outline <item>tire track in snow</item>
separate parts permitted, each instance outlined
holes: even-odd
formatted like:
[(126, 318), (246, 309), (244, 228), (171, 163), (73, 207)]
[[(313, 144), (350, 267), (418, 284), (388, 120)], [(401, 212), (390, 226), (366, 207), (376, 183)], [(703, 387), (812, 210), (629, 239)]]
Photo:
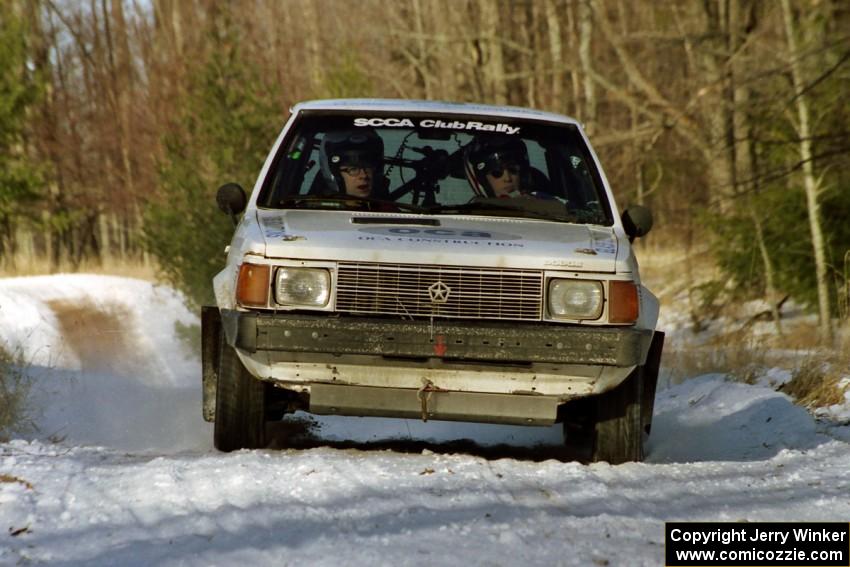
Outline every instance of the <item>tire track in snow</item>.
[(100, 306), (88, 301), (71, 301), (62, 299), (46, 302), (57, 318), (64, 339), (80, 360), (82, 372), (103, 372), (127, 377), (139, 375), (149, 369), (149, 355), (138, 348), (139, 341), (131, 329), (133, 316), (125, 306), (114, 304), (106, 306)]

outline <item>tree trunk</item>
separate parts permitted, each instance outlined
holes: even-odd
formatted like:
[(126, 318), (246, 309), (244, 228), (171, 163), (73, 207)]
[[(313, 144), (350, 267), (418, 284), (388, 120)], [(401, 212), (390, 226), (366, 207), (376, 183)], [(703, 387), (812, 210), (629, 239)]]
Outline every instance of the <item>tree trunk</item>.
[(324, 61), (319, 41), (320, 28), (315, 3), (311, 0), (301, 0), (300, 6), (301, 10), (303, 27), (301, 29), (301, 33), (306, 42), (307, 52), (307, 58), (311, 89), (314, 93), (321, 91), (324, 80), (324, 73), (322, 72)]
[(781, 0), (785, 28), (789, 51), (789, 57), (794, 88), (798, 122), (797, 129), (800, 142), (799, 149), (803, 172), (803, 177), (816, 271), (819, 314), (819, 332), (822, 342), (832, 345), (832, 334), (826, 254), (826, 245), (822, 226), (819, 197), (819, 185), (815, 177), (811, 139), (810, 114), (807, 96), (804, 91), (805, 86), (796, 37), (794, 18), (789, 0)]
[(120, 261), (126, 263), (128, 258), (127, 254), (126, 243), (123, 224), (116, 213), (112, 212), (109, 216), (109, 224), (111, 225), (109, 231), (114, 237), (117, 242), (117, 248)]
[(587, 0), (582, 0), (579, 4), (578, 10), (579, 14), (579, 28), (580, 32), (579, 53), (583, 75), (584, 114), (582, 118), (589, 136), (594, 134), (595, 130), (597, 110), (597, 103), (595, 89), (595, 83), (593, 79), (593, 68), (591, 50), (591, 41), (593, 30), (593, 24), (592, 11)]
[(16, 254), (13, 234), (14, 230), (10, 217), (5, 217), (0, 222), (0, 267), (7, 269), (14, 269)]
[(37, 257), (37, 252), (35, 246), (33, 229), (30, 227), (18, 227), (16, 239), (20, 256), (24, 264), (32, 264), (33, 260)]
[(765, 274), (765, 297), (769, 307), (776, 328), (777, 334), (781, 336), (783, 334), (779, 306), (780, 299), (775, 287), (775, 271), (770, 254), (765, 242), (762, 221), (754, 207), (750, 204), (748, 204), (749, 213), (755, 227), (757, 243)]
[(551, 101), (550, 105), (552, 109), (559, 112), (563, 112), (564, 108), (563, 82), (564, 72), (563, 50), (561, 38), (561, 26), (555, 2), (557, 0), (545, 0), (544, 6), (545, 10), (545, 15), (552, 69), (551, 82)]
[(752, 198), (759, 192), (759, 177), (756, 173), (752, 139), (754, 139), (750, 108), (751, 102), (751, 84), (741, 79), (746, 75), (746, 61), (739, 51), (743, 45), (743, 38), (746, 33), (752, 33), (757, 21), (753, 15), (748, 13), (750, 9), (749, 0), (730, 0), (726, 20), (729, 60), (724, 64), (727, 68), (728, 86), (723, 91), (728, 98), (729, 118), (728, 144), (732, 151), (732, 160), (734, 168), (733, 195), (739, 195), (748, 215), (752, 221), (755, 232), (756, 243), (764, 272), (765, 282), (764, 298), (770, 310), (778, 335), (783, 335), (779, 307), (780, 299), (775, 283), (776, 279), (774, 263), (765, 239), (764, 230), (764, 220)]
[(414, 28), (416, 32), (416, 38), (417, 58), (419, 62), (419, 73), (422, 81), (425, 99), (429, 100), (433, 99), (433, 94), (431, 84), (431, 78), (428, 71), (427, 58), (428, 57), (424, 37), (424, 21), (423, 12), (420, 0), (413, 0), (413, 8)]
[[(577, 65), (572, 65), (569, 70), (569, 74), (572, 100), (572, 106), (568, 106), (564, 100), (561, 104), (561, 108), (566, 112), (572, 115), (579, 120), (584, 113), (581, 104), (581, 87), (579, 73)], [(577, 52), (576, 39), (578, 25), (575, 11), (574, 2), (568, 2), (565, 10), (566, 16), (567, 44), (567, 52), (571, 54)]]
[(97, 217), (98, 229), (98, 248), (100, 252), (100, 260), (102, 265), (106, 266), (110, 266), (113, 260), (112, 256), (111, 237), (109, 229), (109, 220), (106, 211), (102, 211)]
[(504, 57), (501, 37), (504, 30), (501, 29), (498, 6), (492, 0), (479, 0), (479, 9), (481, 16), (481, 22), (483, 34), (486, 39), (484, 46), (483, 70), (485, 79), (485, 84), (488, 91), (486, 95), (490, 102), (499, 105), (507, 104), (507, 85), (505, 79)]
[[(536, 19), (530, 6), (521, 5), (515, 8), (518, 12), (515, 20), (518, 25), (518, 40), (523, 45), (532, 48), (532, 52), (526, 52), (519, 55), (517, 65), (525, 74), (524, 80), (518, 81), (516, 89), (509, 89), (507, 93), (515, 95), (509, 99), (513, 105), (534, 107), (535, 87), (535, 67), (534, 63), (536, 52), (533, 51), (533, 47), (537, 41), (535, 30)], [(522, 90), (518, 86), (522, 84)]]
[(111, 4), (114, 27), (115, 62), (116, 67), (113, 74), (114, 83), (112, 88), (118, 91), (117, 96), (117, 103), (120, 122), (120, 142), (124, 192), (123, 198), (124, 202), (135, 200), (135, 191), (134, 170), (131, 155), (133, 126), (131, 122), (132, 112), (133, 70), (126, 24), (121, 0), (112, 0)]

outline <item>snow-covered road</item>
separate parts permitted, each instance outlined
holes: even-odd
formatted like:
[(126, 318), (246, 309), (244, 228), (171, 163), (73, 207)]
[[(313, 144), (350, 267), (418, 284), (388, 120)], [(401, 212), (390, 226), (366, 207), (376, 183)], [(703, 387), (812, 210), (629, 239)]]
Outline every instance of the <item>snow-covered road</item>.
[(88, 276), (0, 279), (0, 343), (21, 344), (36, 381), (35, 398), (41, 408), (37, 431), (0, 445), (0, 564), (119, 565), (445, 565), (662, 565), (665, 520), (778, 521), (850, 520), (850, 426), (817, 421), (773, 389), (731, 382), (719, 375), (707, 375), (659, 391), (647, 463), (613, 466), (527, 458), (540, 445), (537, 455), (557, 455), (558, 428), (547, 429), (350, 418), (310, 420), (300, 415), (293, 424), (309, 428), (307, 449), (247, 451), (224, 455), (211, 450), (211, 429), (200, 417), (198, 361), (175, 336), (175, 321), (185, 325), (196, 321), (170, 290), (134, 280)]

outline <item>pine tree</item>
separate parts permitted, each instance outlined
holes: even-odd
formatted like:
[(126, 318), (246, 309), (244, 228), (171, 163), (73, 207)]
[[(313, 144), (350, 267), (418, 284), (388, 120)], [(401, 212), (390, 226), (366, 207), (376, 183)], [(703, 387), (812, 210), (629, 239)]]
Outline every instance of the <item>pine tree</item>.
[(14, 255), (14, 233), (16, 224), (21, 218), (30, 217), (34, 218), (33, 205), (40, 197), (41, 176), (39, 168), (28, 154), (26, 144), (26, 120), (31, 107), (38, 101), (42, 91), (40, 82), (34, 73), (28, 58), (28, 32), (25, 21), (12, 6), (7, 6), (0, 14), (0, 257), (7, 260)]
[(240, 38), (226, 6), (209, 18), (207, 32), (209, 39), (206, 55), (191, 72), (187, 92), (180, 102), (178, 123), (164, 138), (164, 156), (159, 169), (160, 186), (157, 195), (148, 201), (145, 213), (145, 237), (147, 248), (157, 259), (167, 281), (186, 294), (187, 298), (197, 306), (212, 301), (211, 277), (223, 267), (223, 251), (233, 232), (231, 220), (218, 210), (215, 203), (216, 189), (225, 182), (237, 182), (249, 192), (282, 121), (281, 112), (270, 103), (272, 91), (264, 87), (257, 69), (240, 52)]

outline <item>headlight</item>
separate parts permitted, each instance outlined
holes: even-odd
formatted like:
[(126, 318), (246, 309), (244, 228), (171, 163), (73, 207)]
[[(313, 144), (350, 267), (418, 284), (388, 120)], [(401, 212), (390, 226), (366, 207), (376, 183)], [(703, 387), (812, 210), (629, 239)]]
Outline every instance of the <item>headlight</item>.
[(330, 273), (325, 269), (280, 267), (277, 272), (275, 290), (276, 303), (284, 305), (316, 307), (322, 307), (326, 305), (330, 296)]
[(548, 300), (549, 312), (553, 317), (558, 318), (581, 320), (590, 320), (597, 319), (602, 315), (603, 301), (603, 290), (602, 283), (598, 281), (559, 279), (553, 279), (549, 281)]

